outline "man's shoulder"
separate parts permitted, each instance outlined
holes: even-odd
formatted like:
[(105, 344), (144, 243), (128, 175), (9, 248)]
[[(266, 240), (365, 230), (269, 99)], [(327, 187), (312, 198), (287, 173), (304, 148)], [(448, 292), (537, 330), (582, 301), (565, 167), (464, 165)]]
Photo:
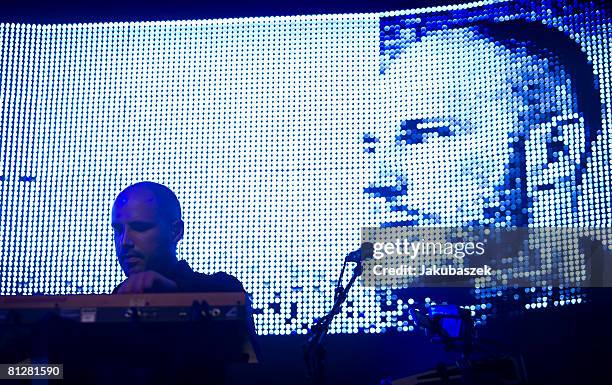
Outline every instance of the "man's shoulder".
[[(219, 272), (211, 274), (206, 274), (194, 271), (186, 261), (180, 259), (173, 269), (163, 276), (175, 282), (177, 286), (175, 291), (184, 293), (193, 292), (245, 292), (243, 285), (237, 278), (224, 272)], [(121, 284), (114, 289), (112, 293), (116, 294), (121, 286)]]
[(174, 277), (180, 292), (244, 292), (244, 288), (241, 282), (235, 277), (224, 272), (218, 272), (211, 274), (206, 274), (193, 271), (189, 265), (184, 261), (180, 261), (180, 268), (181, 272)]
[(211, 274), (206, 274), (194, 272), (194, 274), (198, 276), (198, 278), (207, 290), (204, 291), (233, 292), (243, 292), (244, 288), (241, 282), (235, 277), (231, 275), (224, 272), (218, 272)]

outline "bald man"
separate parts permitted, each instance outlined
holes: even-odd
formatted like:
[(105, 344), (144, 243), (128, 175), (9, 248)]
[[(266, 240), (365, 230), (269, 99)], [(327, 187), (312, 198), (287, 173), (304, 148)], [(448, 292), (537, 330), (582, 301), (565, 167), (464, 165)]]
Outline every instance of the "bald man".
[(175, 194), (168, 188), (160, 184), (151, 182), (140, 182), (128, 187), (117, 196), (112, 209), (112, 223), (116, 253), (120, 264), (127, 278), (113, 290), (113, 294), (155, 292), (243, 292), (244, 288), (236, 278), (224, 273), (217, 273), (210, 275), (194, 272), (184, 260), (177, 260), (176, 248), (184, 233), (184, 223), (181, 218), (180, 204)]

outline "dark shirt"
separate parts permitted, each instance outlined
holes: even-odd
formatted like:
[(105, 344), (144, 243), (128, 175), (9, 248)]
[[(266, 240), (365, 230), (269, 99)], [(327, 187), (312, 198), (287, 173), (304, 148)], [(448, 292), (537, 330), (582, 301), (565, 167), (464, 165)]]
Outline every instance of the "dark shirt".
[[(186, 261), (180, 260), (175, 265), (173, 269), (161, 275), (175, 282), (178, 288), (178, 292), (182, 292), (186, 293), (193, 292), (245, 292), (243, 286), (238, 279), (228, 274), (222, 272), (218, 272), (213, 274), (204, 274), (193, 271)], [(114, 289), (112, 293), (117, 294), (121, 284)]]
[[(245, 292), (244, 288), (240, 281), (233, 276), (223, 272), (219, 272), (212, 274), (206, 274), (195, 272), (186, 261), (180, 260), (175, 264), (173, 269), (161, 275), (175, 282), (178, 288), (178, 292), (187, 293), (216, 292)], [(259, 348), (255, 340), (256, 333), (250, 299), (247, 295), (246, 302), (246, 326), (254, 349), (258, 356)], [(112, 294), (116, 294), (121, 286), (121, 283), (113, 290)]]
[[(220, 272), (212, 274), (206, 274), (195, 272), (185, 260), (179, 260), (171, 269), (160, 274), (176, 283), (178, 292), (185, 293), (220, 292), (236, 292), (245, 293), (244, 287), (238, 279), (226, 273)], [(149, 368), (142, 374), (129, 369), (122, 369), (122, 377), (126, 378), (123, 372), (133, 376), (129, 379), (134, 378), (133, 383), (148, 383), (142, 376), (148, 375), (152, 378), (169, 378), (168, 373), (172, 374), (172, 381), (159, 380), (159, 383), (173, 383), (178, 372), (182, 374), (181, 383), (201, 383), (201, 379), (195, 382), (195, 379), (200, 377), (202, 369), (207, 373), (207, 384), (221, 384), (224, 372), (223, 366), (216, 366), (217, 361), (213, 361), (212, 367), (206, 367), (206, 363), (198, 362), (199, 367), (185, 357), (187, 364), (173, 361), (177, 366), (172, 366), (166, 363), (158, 368)], [(249, 356), (242, 355), (245, 360), (249, 357), (258, 357), (259, 349), (256, 340), (256, 334), (250, 300), (246, 295), (246, 302), (245, 337), (251, 343), (241, 345), (241, 352), (248, 353)], [(181, 348), (181, 354), (197, 350), (197, 346), (190, 346)], [(113, 290), (113, 294), (117, 294), (121, 284)], [(233, 340), (230, 345), (235, 348)], [(157, 385), (156, 381), (148, 381)], [(198, 355), (202, 353), (198, 349)], [(221, 335), (221, 339), (226, 338)]]

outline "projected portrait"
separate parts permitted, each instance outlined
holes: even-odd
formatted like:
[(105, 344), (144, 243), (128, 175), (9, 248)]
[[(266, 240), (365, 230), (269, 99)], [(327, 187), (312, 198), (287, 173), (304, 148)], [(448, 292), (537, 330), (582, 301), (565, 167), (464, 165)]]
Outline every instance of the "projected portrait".
[[(563, 228), (581, 226), (580, 215), (584, 215), (583, 182), (591, 156), (593, 142), (601, 131), (601, 105), (592, 67), (578, 45), (563, 33), (535, 22), (474, 20), (444, 15), (419, 18), (384, 18), (380, 24), (381, 42), (380, 92), (385, 118), (375, 130), (364, 135), (364, 148), (370, 163), (369, 183), (365, 189), (373, 204), (372, 210), (381, 227), (418, 226), (459, 226)], [(555, 231), (543, 232), (530, 236), (512, 262), (502, 263), (486, 286), (497, 292), (496, 286), (512, 282), (529, 287), (585, 285), (591, 278), (592, 263), (584, 253), (584, 236)], [(397, 280), (399, 287), (407, 285)]]
[(364, 135), (364, 146), (373, 171), (365, 191), (374, 201), (374, 211), (383, 227), (429, 225), (559, 226), (576, 224), (580, 203), (580, 184), (590, 156), (591, 144), (601, 124), (599, 99), (594, 88), (592, 70), (578, 46), (561, 33), (539, 25), (522, 22), (464, 24), (460, 23), (416, 22), (408, 18), (389, 18), (381, 20), (381, 47), (380, 92), (385, 118), (379, 127)]

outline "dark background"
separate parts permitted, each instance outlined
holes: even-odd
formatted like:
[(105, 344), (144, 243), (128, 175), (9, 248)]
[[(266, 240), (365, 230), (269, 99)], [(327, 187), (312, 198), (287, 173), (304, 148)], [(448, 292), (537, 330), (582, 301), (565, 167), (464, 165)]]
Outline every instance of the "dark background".
[(293, 1), (263, 0), (259, 1), (237, 0), (232, 1), (180, 0), (165, 1), (157, 0), (146, 1), (142, 0), (132, 1), (109, 0), (105, 1), (95, 0), (89, 1), (65, 0), (41, 2), (32, 0), (7, 0), (0, 5), (0, 21), (20, 23), (68, 23), (170, 20), (190, 20), (195, 19), (301, 15), (376, 12), (397, 10), (462, 3), (467, 3), (471, 1), (425, 0), (402, 1), (396, 0), (337, 0)]
[[(590, 293), (591, 303), (556, 308), (540, 309), (494, 317), (477, 330), (480, 337), (493, 340), (508, 352), (521, 354), (524, 360), (529, 384), (581, 384), (610, 384), (612, 361), (612, 289), (593, 289)], [(433, 369), (439, 361), (453, 365), (456, 355), (444, 352), (442, 345), (432, 343), (419, 331), (415, 333), (388, 333), (376, 335), (330, 335), (326, 341), (327, 353), (328, 384), (379, 384), (382, 378), (398, 379)], [(301, 345), (304, 341), (305, 336), (259, 336), (262, 352), (261, 378), (255, 384), (308, 384), (305, 378), (305, 367), (301, 359)], [(249, 373), (251, 379), (258, 374)]]

